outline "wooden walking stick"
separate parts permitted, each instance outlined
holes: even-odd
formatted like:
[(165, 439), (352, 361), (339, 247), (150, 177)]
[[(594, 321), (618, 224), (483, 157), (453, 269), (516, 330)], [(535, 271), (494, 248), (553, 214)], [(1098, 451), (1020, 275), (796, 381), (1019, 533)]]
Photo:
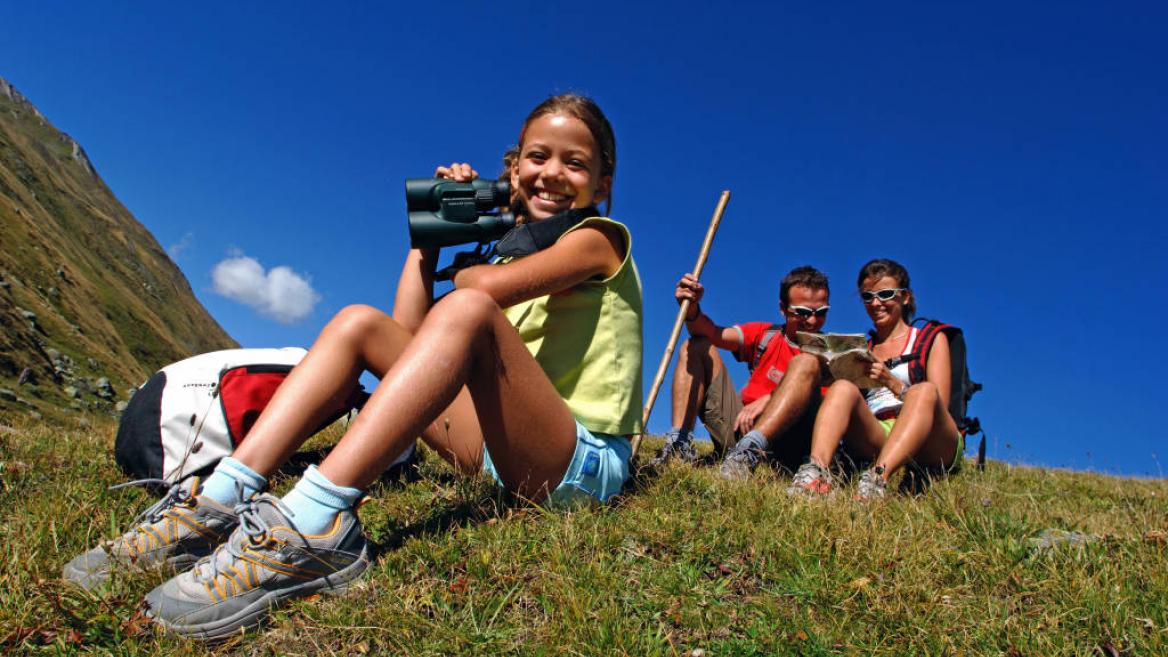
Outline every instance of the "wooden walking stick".
[[(691, 302), (686, 298), (682, 302), (669, 340), (644, 407), (642, 431), (645, 431), (660, 387), (673, 354), (679, 335)], [(721, 195), (715, 209), (693, 272), (695, 280), (699, 279), (710, 250), (714, 236), (719, 225), (730, 196), (729, 190), (724, 190)], [(637, 434), (632, 439), (630, 462), (634, 461), (643, 434)]]

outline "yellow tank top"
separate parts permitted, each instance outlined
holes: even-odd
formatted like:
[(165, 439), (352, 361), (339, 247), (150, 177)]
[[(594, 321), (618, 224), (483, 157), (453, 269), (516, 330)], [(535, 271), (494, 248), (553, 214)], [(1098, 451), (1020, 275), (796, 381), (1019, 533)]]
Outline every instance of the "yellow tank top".
[(642, 431), (642, 292), (640, 278), (631, 254), (631, 235), (624, 225), (606, 218), (596, 217), (586, 219), (566, 233), (584, 226), (604, 223), (618, 227), (624, 237), (626, 248), (625, 258), (617, 272), (607, 279), (585, 281), (567, 290), (518, 303), (505, 309), (505, 314), (579, 422), (590, 431), (611, 434), (633, 434)]

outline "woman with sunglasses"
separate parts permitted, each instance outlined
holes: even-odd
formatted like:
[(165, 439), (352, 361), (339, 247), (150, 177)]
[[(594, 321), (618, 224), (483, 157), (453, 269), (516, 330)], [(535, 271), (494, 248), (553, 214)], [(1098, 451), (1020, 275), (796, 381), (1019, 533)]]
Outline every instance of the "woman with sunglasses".
[(954, 472), (959, 468), (964, 448), (961, 434), (947, 409), (951, 385), (949, 345), (945, 334), (937, 335), (925, 359), (925, 380), (910, 384), (908, 364), (899, 358), (913, 353), (920, 332), (910, 324), (916, 308), (907, 270), (894, 260), (876, 259), (865, 264), (858, 275), (859, 293), (874, 326), (869, 348), (876, 358), (868, 375), (882, 386), (863, 391), (850, 381), (836, 380), (827, 390), (815, 421), (810, 459), (797, 472), (787, 492), (794, 494), (825, 495), (834, 487), (829, 467), (841, 442), (849, 458), (872, 465), (862, 473), (855, 496), (858, 501), (884, 497), (890, 476), (909, 463), (927, 475)]

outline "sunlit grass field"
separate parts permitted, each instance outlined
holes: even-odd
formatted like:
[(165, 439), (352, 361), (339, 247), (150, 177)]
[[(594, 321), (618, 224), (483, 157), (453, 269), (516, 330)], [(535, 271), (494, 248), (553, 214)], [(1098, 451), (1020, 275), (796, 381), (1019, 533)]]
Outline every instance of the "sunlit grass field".
[[(378, 550), (374, 564), (356, 588), (342, 596), (297, 602), (276, 613), (268, 627), (211, 648), (158, 634), (135, 613), (142, 595), (163, 579), (158, 575), (118, 579), (100, 596), (73, 589), (59, 580), (61, 566), (77, 553), (122, 531), (152, 499), (141, 489), (106, 490), (125, 479), (112, 460), (114, 425), (97, 422), (89, 429), (63, 430), (0, 420), (0, 651), (16, 654), (309, 654), (820, 655), (1168, 655), (1168, 482), (1014, 467), (996, 463), (935, 484), (927, 494), (865, 505), (852, 502), (846, 489), (827, 501), (788, 499), (785, 478), (765, 468), (745, 483), (723, 483), (714, 468), (677, 465), (637, 481), (630, 492), (607, 507), (554, 512), (504, 501), (485, 482), (457, 480), (433, 454), (424, 455), (419, 479), (378, 484), (360, 515)], [(318, 449), (336, 433), (314, 441)]]

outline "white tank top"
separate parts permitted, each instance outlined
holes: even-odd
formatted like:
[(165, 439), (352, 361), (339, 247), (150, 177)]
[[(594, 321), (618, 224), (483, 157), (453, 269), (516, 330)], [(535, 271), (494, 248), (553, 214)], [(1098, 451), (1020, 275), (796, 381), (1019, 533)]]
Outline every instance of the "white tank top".
[[(865, 394), (866, 402), (874, 415), (890, 412), (898, 413), (904, 403), (888, 387), (880, 387), (867, 390)], [(906, 386), (910, 385), (908, 362), (903, 362), (891, 369), (890, 373)], [(907, 340), (901, 354), (902, 356), (911, 353), (920, 333), (917, 328), (912, 327)]]

